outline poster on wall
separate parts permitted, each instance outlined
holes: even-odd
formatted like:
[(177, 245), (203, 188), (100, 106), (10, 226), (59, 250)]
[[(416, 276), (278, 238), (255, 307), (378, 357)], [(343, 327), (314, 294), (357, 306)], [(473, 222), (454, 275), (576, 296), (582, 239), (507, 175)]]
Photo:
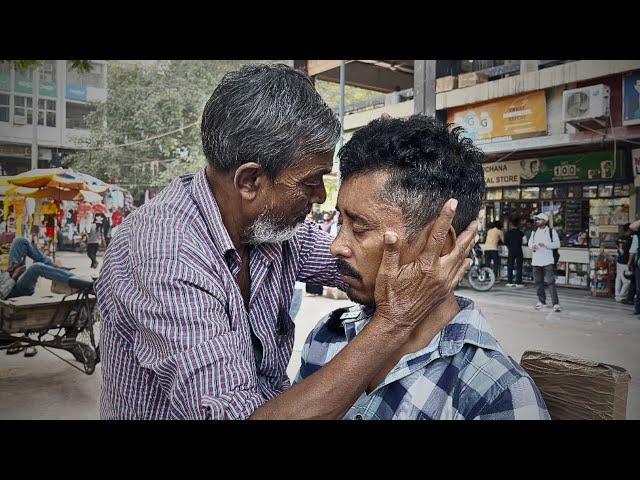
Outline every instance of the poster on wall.
[(547, 122), (546, 99), (544, 90), (528, 93), (463, 107), (448, 109), (448, 121), (464, 128), (467, 136), (477, 144), (490, 143), (547, 134)]
[(635, 70), (637, 71), (631, 72), (623, 77), (623, 125), (633, 125), (640, 124), (640, 70)]
[(636, 176), (640, 175), (640, 148), (636, 148), (638, 149), (632, 149), (632, 163), (634, 167), (634, 173)]

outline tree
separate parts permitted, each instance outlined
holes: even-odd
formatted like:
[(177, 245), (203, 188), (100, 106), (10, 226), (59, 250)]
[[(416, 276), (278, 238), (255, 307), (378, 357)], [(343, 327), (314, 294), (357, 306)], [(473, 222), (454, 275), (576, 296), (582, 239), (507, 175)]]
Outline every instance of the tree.
[[(86, 141), (78, 140), (90, 149), (72, 154), (70, 166), (77, 170), (86, 172), (111, 183), (116, 183), (130, 189), (136, 198), (148, 187), (163, 187), (178, 175), (196, 170), (205, 163), (202, 151), (199, 125), (204, 105), (224, 74), (251, 61), (183, 61), (159, 61), (147, 66), (108, 62), (107, 75), (108, 94), (106, 102), (93, 104), (94, 111), (87, 116), (91, 136)], [(134, 145), (115, 148), (110, 147), (124, 144)], [(174, 132), (157, 138), (152, 138), (167, 132)]]
[[(202, 151), (199, 125), (204, 105), (224, 74), (252, 61), (208, 61), (172, 60), (156, 62), (150, 65), (128, 64), (112, 61), (107, 64), (108, 95), (106, 102), (92, 104), (94, 111), (86, 117), (91, 131), (89, 138), (76, 140), (87, 148), (72, 155), (68, 166), (130, 189), (135, 198), (139, 198), (148, 187), (162, 188), (178, 175), (193, 172), (206, 164)], [(336, 108), (335, 102), (339, 95), (339, 86), (317, 81), (317, 88), (329, 105)], [(347, 103), (360, 101), (370, 95), (368, 91), (349, 87), (346, 92)], [(112, 147), (125, 144), (133, 144), (128, 146)]]

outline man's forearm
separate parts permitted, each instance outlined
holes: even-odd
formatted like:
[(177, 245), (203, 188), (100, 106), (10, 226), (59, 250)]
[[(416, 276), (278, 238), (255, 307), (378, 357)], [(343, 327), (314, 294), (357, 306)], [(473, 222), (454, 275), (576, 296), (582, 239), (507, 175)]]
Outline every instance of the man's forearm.
[(635, 254), (631, 254), (629, 257), (629, 260), (627, 266), (630, 269), (632, 266), (634, 262), (635, 258)]
[(319, 370), (274, 399), (263, 405), (252, 414), (251, 419), (341, 419), (389, 358), (408, 338), (409, 332), (400, 332), (389, 322), (374, 316), (373, 320), (328, 363)]

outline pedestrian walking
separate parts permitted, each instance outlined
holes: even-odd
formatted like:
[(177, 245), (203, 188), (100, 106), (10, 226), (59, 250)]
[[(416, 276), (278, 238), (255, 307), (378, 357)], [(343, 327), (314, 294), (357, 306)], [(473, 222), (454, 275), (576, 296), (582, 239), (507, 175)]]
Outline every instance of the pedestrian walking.
[(500, 268), (500, 258), (498, 248), (499, 243), (504, 243), (504, 232), (502, 231), (500, 222), (496, 221), (491, 224), (491, 228), (487, 231), (487, 236), (484, 248), (484, 252), (486, 265), (493, 269), (496, 280), (498, 279)]
[(102, 226), (99, 218), (96, 218), (89, 228), (89, 231), (87, 235), (87, 256), (90, 258), (91, 262), (90, 268), (96, 269), (98, 265), (97, 254), (100, 243), (102, 228)]
[[(512, 222), (512, 226), (505, 236), (505, 243), (508, 249), (508, 258), (507, 262), (508, 268), (508, 280), (507, 287), (513, 287), (522, 288), (523, 254), (522, 246), (524, 234), (519, 228), (520, 219), (514, 219)], [(516, 269), (515, 284), (513, 277), (513, 270)]]
[(560, 246), (559, 238), (554, 229), (548, 227), (549, 217), (542, 212), (535, 216), (537, 229), (533, 231), (527, 244), (532, 251), (532, 265), (535, 283), (537, 291), (538, 301), (535, 306), (536, 309), (541, 309), (546, 303), (546, 297), (545, 286), (548, 286), (550, 293), (554, 312), (559, 312), (560, 308), (555, 279), (555, 266), (557, 262), (553, 250), (557, 250)]
[(628, 266), (630, 254), (631, 243), (632, 239), (628, 236), (626, 234), (629, 224), (624, 226), (624, 234), (617, 239), (617, 247), (618, 251), (617, 256), (615, 290), (615, 300), (618, 302), (622, 302), (627, 296), (630, 284), (630, 278), (627, 277), (630, 271)]

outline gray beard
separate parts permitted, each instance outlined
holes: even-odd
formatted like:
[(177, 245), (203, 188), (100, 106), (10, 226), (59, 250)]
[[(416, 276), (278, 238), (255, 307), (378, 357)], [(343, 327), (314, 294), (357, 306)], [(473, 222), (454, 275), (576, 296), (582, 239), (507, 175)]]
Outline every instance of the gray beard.
[(291, 240), (295, 235), (298, 229), (302, 223), (289, 227), (282, 227), (278, 225), (276, 220), (270, 217), (266, 211), (260, 215), (249, 229), (248, 244), (253, 245), (279, 243)]

